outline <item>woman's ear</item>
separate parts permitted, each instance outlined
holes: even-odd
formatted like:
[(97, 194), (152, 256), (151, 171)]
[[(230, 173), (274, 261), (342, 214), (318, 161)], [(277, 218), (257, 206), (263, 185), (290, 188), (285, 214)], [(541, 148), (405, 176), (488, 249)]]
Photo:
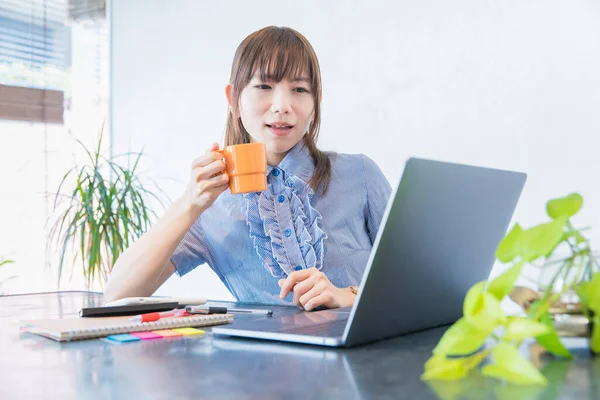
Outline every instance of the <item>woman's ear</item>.
[(234, 117), (237, 117), (236, 113), (234, 111), (233, 103), (232, 92), (233, 88), (232, 85), (228, 84), (225, 88), (225, 92), (229, 107), (229, 111), (231, 112)]

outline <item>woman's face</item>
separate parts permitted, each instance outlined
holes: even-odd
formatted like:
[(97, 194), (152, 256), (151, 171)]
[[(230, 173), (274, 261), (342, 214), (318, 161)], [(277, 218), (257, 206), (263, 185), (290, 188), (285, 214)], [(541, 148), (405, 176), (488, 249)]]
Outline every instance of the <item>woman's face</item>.
[[(272, 80), (261, 81), (257, 73), (241, 92), (239, 102), (239, 116), (245, 129), (250, 135), (253, 142), (263, 142), (266, 146), (268, 165), (277, 166), (293, 146), (299, 142), (307, 131), (314, 116), (314, 100), (309, 79), (305, 76), (292, 80), (284, 79), (277, 83)], [(228, 98), (231, 91), (228, 87)]]

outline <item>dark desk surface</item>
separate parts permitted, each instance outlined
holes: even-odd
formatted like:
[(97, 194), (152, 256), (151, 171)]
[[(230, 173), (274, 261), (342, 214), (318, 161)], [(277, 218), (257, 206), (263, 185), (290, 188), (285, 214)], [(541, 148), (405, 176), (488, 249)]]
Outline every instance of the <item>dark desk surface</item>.
[(445, 329), (436, 329), (350, 349), (336, 349), (253, 340), (214, 337), (210, 334), (186, 338), (162, 339), (123, 344), (113, 344), (103, 339), (61, 343), (19, 331), (18, 320), (77, 315), (79, 308), (101, 304), (102, 299), (100, 294), (81, 292), (53, 293), (0, 297), (0, 399), (185, 399), (190, 398), (235, 399), (249, 398), (266, 399), (488, 399), (600, 399), (600, 359), (591, 359), (583, 349), (571, 363), (555, 360), (545, 362), (544, 373), (553, 380), (547, 388), (523, 388), (506, 385), (478, 376), (459, 382), (439, 382), (428, 384), (419, 379), (424, 363)]

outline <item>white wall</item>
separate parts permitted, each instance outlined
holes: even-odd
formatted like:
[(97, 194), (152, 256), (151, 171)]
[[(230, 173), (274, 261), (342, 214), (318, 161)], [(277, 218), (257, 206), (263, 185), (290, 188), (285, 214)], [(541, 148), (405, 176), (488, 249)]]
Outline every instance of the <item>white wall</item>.
[[(112, 2), (112, 128), (115, 153), (146, 148), (148, 173), (181, 180), (163, 183), (174, 198), (183, 190), (191, 161), (205, 150), (211, 141), (222, 141), (226, 111), (224, 92), (235, 48), (246, 35), (266, 25), (290, 26), (302, 32), (313, 44), (321, 63), (324, 91), (321, 148), (351, 153), (364, 152), (378, 163), (393, 184), (401, 174), (403, 161), (411, 155), (528, 172), (529, 178), (514, 218), (526, 226), (544, 221), (545, 200), (577, 190), (585, 197), (585, 206), (575, 223), (593, 226), (592, 239), (600, 245), (600, 137), (600, 7), (598, 1), (526, 0), (500, 1), (467, 0), (389, 1), (228, 1), (224, 2), (188, 1), (129, 0)], [(205, 265), (183, 279), (174, 277), (163, 286), (161, 293), (204, 293), (213, 298), (229, 298), (227, 293)]]

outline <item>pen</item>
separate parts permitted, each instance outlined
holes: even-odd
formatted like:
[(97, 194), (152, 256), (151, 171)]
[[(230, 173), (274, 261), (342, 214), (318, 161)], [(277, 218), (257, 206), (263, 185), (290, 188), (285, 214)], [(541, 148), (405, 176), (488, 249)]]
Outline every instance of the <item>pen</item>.
[(142, 314), (134, 316), (129, 319), (130, 321), (139, 322), (149, 322), (156, 321), (160, 319), (165, 317), (176, 316), (183, 316), (187, 314), (186, 309), (173, 309), (175, 310), (161, 312), (157, 312)]
[(224, 314), (229, 313), (236, 314), (248, 314), (261, 315), (272, 316), (273, 313), (272, 310), (248, 309), (220, 307), (210, 306), (186, 306), (185, 310), (191, 314)]

